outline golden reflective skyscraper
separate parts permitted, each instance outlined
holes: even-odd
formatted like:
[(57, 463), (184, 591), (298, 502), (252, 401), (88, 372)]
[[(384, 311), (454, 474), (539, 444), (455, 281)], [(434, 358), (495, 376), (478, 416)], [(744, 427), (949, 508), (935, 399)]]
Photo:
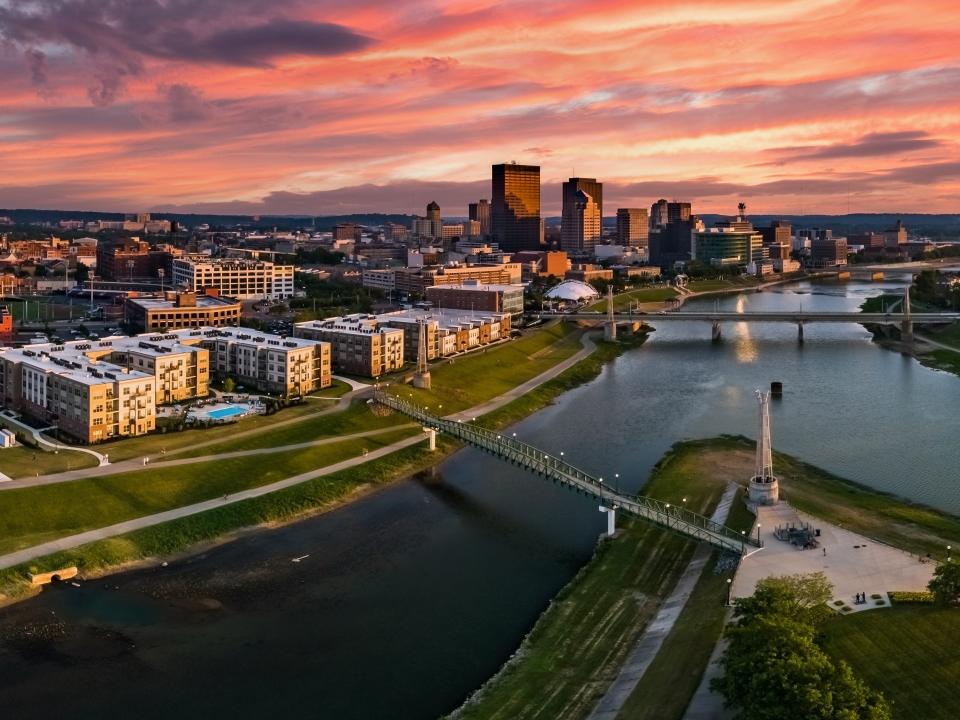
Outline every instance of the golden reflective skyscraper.
[(524, 250), (536, 250), (540, 248), (540, 167), (513, 163), (506, 163), (492, 166), (492, 203), (491, 207), (492, 239), (499, 244), (501, 249), (510, 252)]

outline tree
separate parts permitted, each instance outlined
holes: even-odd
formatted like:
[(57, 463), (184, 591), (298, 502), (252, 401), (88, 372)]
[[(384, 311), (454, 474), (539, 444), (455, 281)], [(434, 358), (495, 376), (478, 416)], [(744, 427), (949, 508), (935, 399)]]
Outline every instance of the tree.
[(934, 572), (934, 577), (928, 582), (928, 588), (934, 595), (938, 603), (946, 605), (960, 605), (960, 563), (946, 561), (938, 565)]
[(236, 384), (232, 377), (226, 377), (223, 382), (223, 388), (224, 392), (229, 394), (234, 392)]
[(47, 267), (41, 264), (37, 264), (35, 268), (34, 273), (35, 277), (46, 277), (48, 273)]
[(830, 612), (826, 605), (832, 594), (832, 586), (822, 571), (810, 574), (781, 576), (765, 578), (758, 583), (753, 596), (736, 600), (735, 616), (745, 625), (758, 617), (771, 614), (813, 624), (828, 616)]
[(75, 275), (75, 279), (78, 284), (86, 282), (89, 278), (89, 268), (83, 263), (78, 261), (76, 266)]

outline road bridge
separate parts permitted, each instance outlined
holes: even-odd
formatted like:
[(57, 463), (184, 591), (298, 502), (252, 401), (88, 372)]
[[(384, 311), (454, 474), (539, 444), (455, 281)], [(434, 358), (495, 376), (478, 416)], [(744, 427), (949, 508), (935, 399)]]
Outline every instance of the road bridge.
[(433, 416), (420, 406), (380, 390), (374, 393), (374, 400), (423, 424), (425, 429), (447, 434), (486, 452), (596, 500), (600, 503), (600, 511), (608, 513), (608, 533), (613, 534), (615, 512), (621, 511), (657, 526), (743, 556), (749, 547), (761, 547), (761, 542), (742, 532), (738, 532), (691, 511), (650, 497), (625, 495), (614, 491), (598, 477), (594, 477), (563, 460), (510, 436), (457, 420)]
[(932, 313), (912, 313), (910, 307), (908, 288), (900, 304), (900, 312), (805, 311), (801, 308), (795, 311), (749, 311), (743, 312), (714, 310), (706, 311), (666, 311), (648, 313), (631, 310), (627, 312), (612, 312), (609, 297), (607, 312), (540, 313), (540, 318), (555, 318), (568, 320), (604, 321), (608, 326), (612, 323), (639, 322), (656, 326), (661, 323), (686, 322), (711, 322), (714, 340), (720, 339), (720, 324), (724, 322), (771, 323), (793, 323), (797, 325), (799, 336), (802, 341), (804, 325), (812, 323), (856, 323), (900, 326), (904, 339), (910, 341), (913, 335), (913, 324), (947, 324), (960, 322), (960, 313), (954, 312)]

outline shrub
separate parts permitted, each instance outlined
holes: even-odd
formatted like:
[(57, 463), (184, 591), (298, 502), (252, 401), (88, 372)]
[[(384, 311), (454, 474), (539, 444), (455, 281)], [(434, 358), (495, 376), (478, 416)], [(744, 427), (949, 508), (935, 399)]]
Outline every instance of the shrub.
[(842, 606), (844, 605), (844, 601), (842, 600), (835, 600), (833, 604), (838, 607)]
[(875, 605), (878, 606), (883, 606), (886, 604), (884, 600), (880, 599), (875, 601)]
[(933, 593), (925, 591), (916, 592), (900, 591), (888, 592), (888, 595), (892, 603), (915, 603), (932, 604), (935, 599)]
[(853, 609), (849, 606), (846, 606), (846, 605), (841, 608), (842, 612), (851, 612), (852, 610)]
[(878, 599), (882, 599), (882, 595), (880, 594), (875, 593), (871, 595), (871, 598), (876, 600)]

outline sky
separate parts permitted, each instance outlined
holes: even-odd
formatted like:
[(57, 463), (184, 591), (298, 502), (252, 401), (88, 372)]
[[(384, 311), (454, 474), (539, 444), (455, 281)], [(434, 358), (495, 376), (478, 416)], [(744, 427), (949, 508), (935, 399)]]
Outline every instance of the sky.
[(695, 213), (733, 213), (742, 199), (751, 213), (960, 212), (960, 3), (955, 0), (732, 0), (728, 2), (620, 0), (536, 0), (517, 2), (397, 0), (0, 0), (0, 207), (100, 210), (329, 215), (356, 212), (421, 212), (434, 199), (448, 216), (466, 215), (466, 203), (490, 195), (490, 165), (512, 161), (541, 165), (543, 213), (560, 214), (560, 182), (573, 174), (603, 181), (605, 215), (620, 207), (644, 207), (661, 197), (693, 202)]

